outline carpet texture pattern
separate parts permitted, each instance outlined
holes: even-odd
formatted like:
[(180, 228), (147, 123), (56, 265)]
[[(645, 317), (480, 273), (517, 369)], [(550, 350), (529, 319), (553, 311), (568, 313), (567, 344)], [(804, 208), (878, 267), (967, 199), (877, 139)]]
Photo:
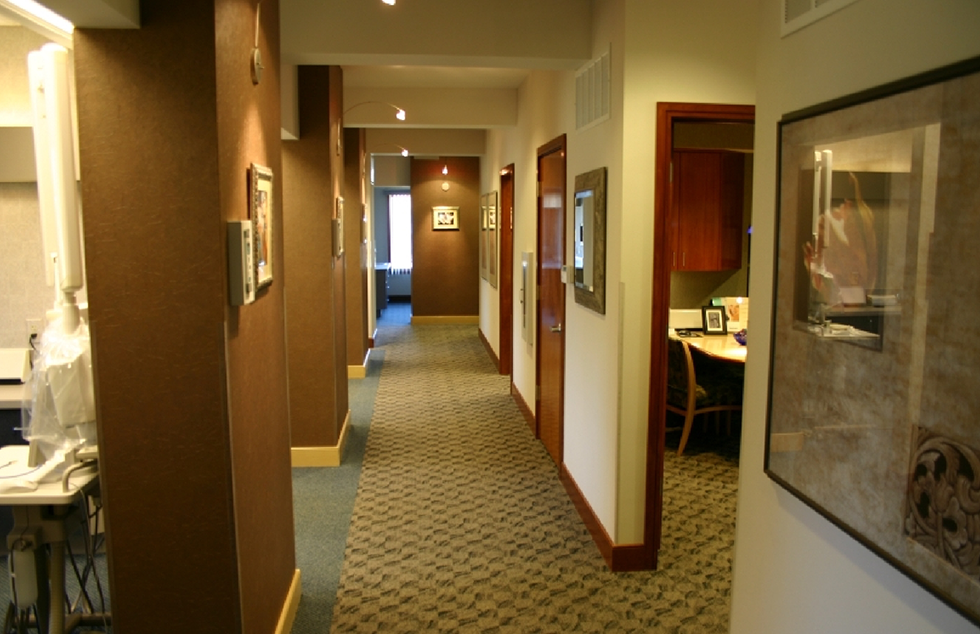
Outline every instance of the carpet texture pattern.
[(559, 480), (556, 466), (532, 434), (509, 393), (509, 378), (497, 375), (474, 326), (401, 326), (380, 328), (377, 343), (386, 351), (352, 516), (331, 626), (332, 632), (727, 632), (738, 459), (729, 452), (708, 451), (694, 439), (681, 459), (668, 452), (665, 481), (664, 535), (658, 572), (610, 573)]

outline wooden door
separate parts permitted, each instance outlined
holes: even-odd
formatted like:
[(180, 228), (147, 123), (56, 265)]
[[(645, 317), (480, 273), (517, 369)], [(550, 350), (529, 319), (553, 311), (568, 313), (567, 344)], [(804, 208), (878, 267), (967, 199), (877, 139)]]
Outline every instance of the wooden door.
[(565, 286), (561, 278), (565, 249), (565, 186), (566, 180), (565, 137), (563, 135), (538, 149), (538, 250), (537, 371), (538, 397), (536, 405), (537, 434), (557, 466), (562, 464), (563, 424)]
[(500, 262), (498, 271), (499, 293), (499, 374), (510, 375), (512, 371), (513, 347), (513, 327), (514, 293), (513, 279), (514, 269), (513, 246), (514, 176), (514, 165), (512, 164), (501, 170), (500, 185), (500, 199), (498, 203), (498, 228), (500, 255)]

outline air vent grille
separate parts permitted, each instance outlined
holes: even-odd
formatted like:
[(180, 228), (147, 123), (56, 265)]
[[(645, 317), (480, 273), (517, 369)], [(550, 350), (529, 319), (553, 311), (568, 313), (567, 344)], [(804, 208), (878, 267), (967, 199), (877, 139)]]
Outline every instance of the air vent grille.
[(858, 0), (783, 0), (782, 4), (783, 10), (781, 34), (784, 37), (837, 11), (857, 1)]
[(576, 128), (580, 130), (599, 123), (609, 118), (610, 114), (610, 57), (608, 52), (598, 58), (594, 59), (576, 73)]

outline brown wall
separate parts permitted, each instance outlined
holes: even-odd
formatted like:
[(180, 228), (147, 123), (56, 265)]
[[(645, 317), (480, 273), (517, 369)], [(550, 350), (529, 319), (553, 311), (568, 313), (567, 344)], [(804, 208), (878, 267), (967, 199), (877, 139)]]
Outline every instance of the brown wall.
[[(225, 220), (247, 217), (246, 173), (250, 160), (267, 165), (279, 175), (278, 2), (263, 3), (261, 45), (267, 68), (262, 85), (251, 86), (246, 61), (254, 34), (254, 4), (240, 1), (144, 0), (139, 30), (75, 30), (75, 50), (88, 286), (97, 389), (101, 478), (106, 508), (113, 619), (121, 631), (158, 632), (180, 631), (265, 632), (273, 631), (295, 569), (283, 329), (283, 285), (279, 278), (250, 307), (228, 307)], [(282, 242), (276, 239), (273, 257), (282, 270)], [(160, 606), (177, 606), (158, 619), (147, 617)], [(278, 187), (273, 202), (282, 208)]]
[[(461, 157), (433, 160), (411, 159), (411, 189), (413, 212), (413, 243), (412, 310), (414, 316), (473, 316), (479, 314), (479, 256), (478, 243), (480, 230), (479, 211), (479, 158)], [(433, 206), (459, 206), (459, 231), (432, 230), (432, 210)], [(443, 191), (442, 183), (449, 183), (449, 191)], [(444, 166), (448, 167), (448, 175), (441, 174)]]
[(283, 142), (285, 265), (288, 289), (286, 301), (289, 370), (290, 416), (293, 447), (316, 447), (335, 446), (348, 408), (344, 302), (344, 258), (333, 258), (332, 219), (336, 212), (336, 202), (341, 190), (343, 163), (337, 144), (337, 125), (330, 122), (339, 120), (342, 97), (342, 74), (339, 67), (299, 66), (298, 73), (300, 140)]
[(366, 130), (350, 128), (344, 130), (344, 177), (345, 223), (346, 299), (347, 323), (347, 364), (353, 366), (363, 364), (368, 350), (367, 257), (367, 246), (364, 240), (365, 193), (364, 186), (366, 179)]

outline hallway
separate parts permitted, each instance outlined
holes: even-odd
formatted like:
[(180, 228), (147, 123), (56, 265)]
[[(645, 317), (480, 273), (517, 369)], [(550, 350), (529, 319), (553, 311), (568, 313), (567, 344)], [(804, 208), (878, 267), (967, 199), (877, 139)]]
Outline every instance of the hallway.
[[(714, 453), (693, 451), (685, 457), (683, 479), (673, 460), (667, 465), (664, 542), (659, 572), (610, 574), (557, 477), (555, 466), (529, 429), (509, 393), (508, 378), (496, 374), (473, 326), (409, 326), (395, 309), (380, 322), (377, 345), (385, 353), (333, 611), (331, 631), (562, 632), (574, 631), (727, 632), (737, 464)], [(297, 545), (301, 569), (305, 549), (343, 527), (306, 521), (297, 496)], [(295, 632), (325, 631), (322, 621), (311, 623), (310, 606), (324, 601), (307, 581), (321, 572), (303, 568), (304, 592)]]

